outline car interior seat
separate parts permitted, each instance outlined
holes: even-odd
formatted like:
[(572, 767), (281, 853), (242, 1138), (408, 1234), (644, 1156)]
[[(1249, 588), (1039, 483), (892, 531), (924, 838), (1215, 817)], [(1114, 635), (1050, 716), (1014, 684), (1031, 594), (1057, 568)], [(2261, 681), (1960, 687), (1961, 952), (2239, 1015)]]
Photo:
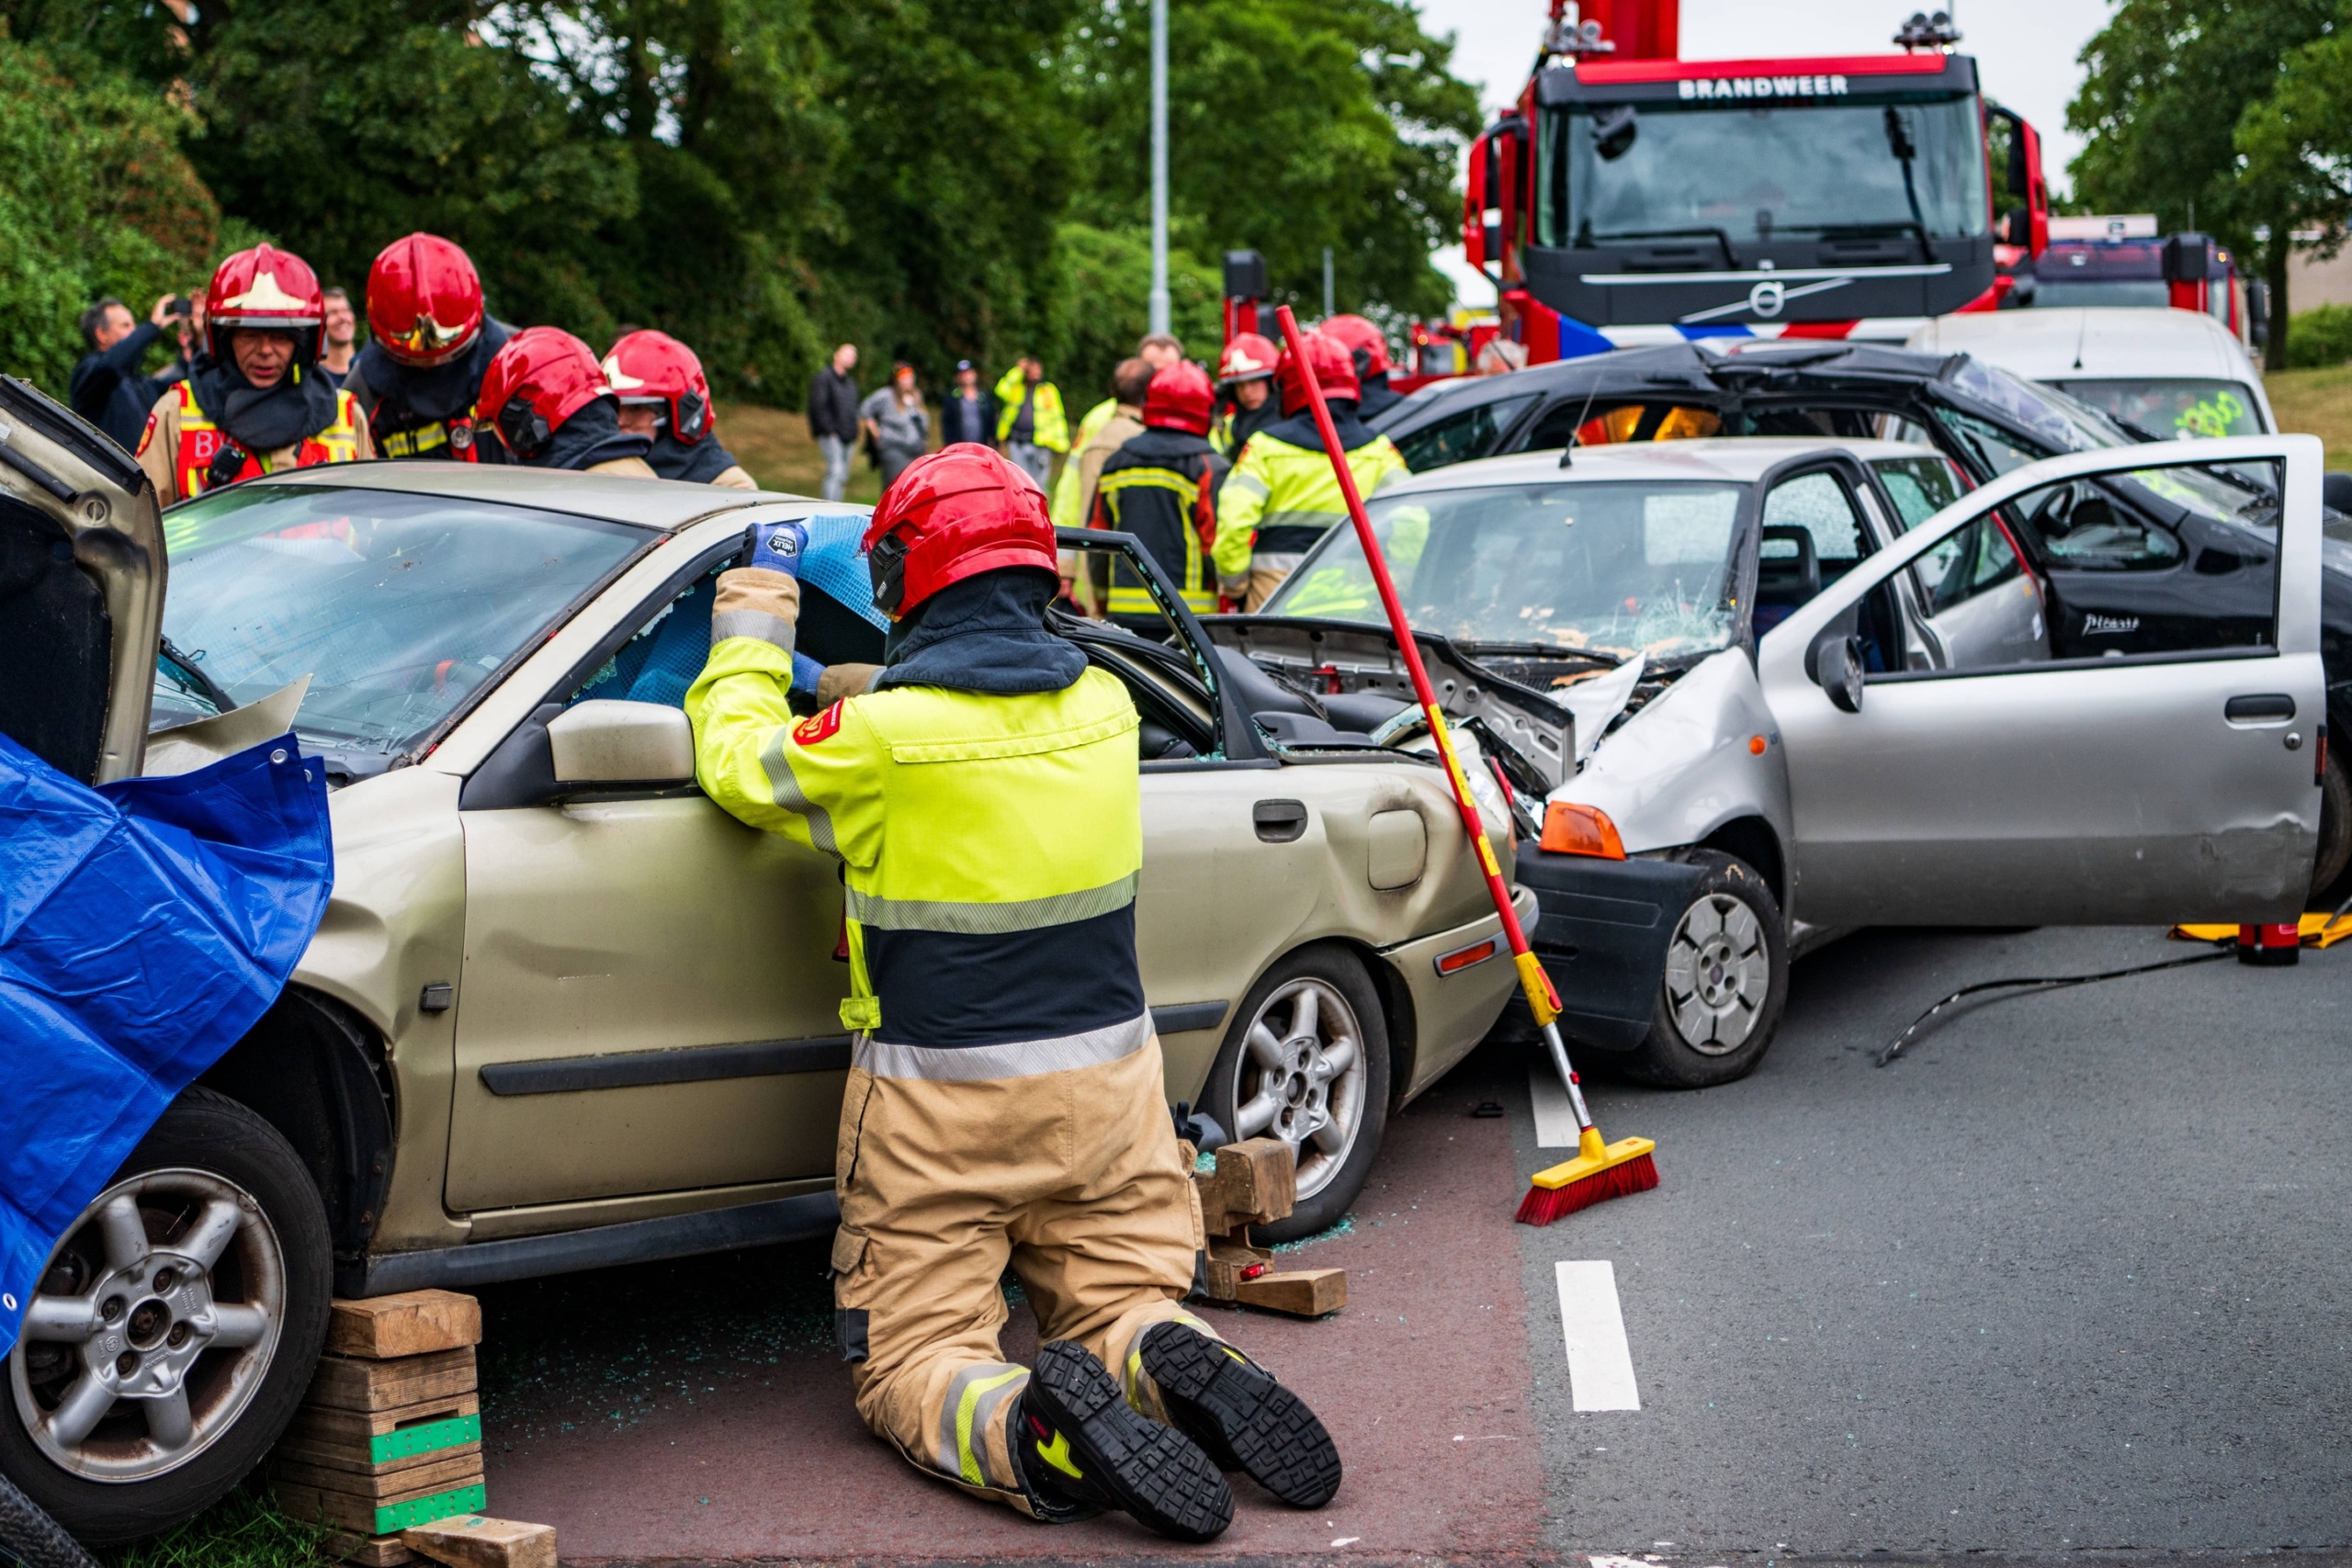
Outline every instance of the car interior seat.
[(1821, 570), (1813, 536), (1809, 529), (1796, 525), (1767, 525), (1762, 527), (1754, 608), (1754, 631), (1759, 637), (1819, 592), (1822, 585)]

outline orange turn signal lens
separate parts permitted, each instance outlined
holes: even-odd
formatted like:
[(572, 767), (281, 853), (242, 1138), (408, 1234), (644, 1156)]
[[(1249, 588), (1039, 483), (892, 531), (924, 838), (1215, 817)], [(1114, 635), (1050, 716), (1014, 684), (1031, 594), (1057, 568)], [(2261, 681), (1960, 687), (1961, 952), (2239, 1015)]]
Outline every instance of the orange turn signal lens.
[(1588, 805), (1555, 801), (1548, 806), (1539, 845), (1544, 852), (1584, 855), (1618, 860), (1626, 858), (1620, 833), (1605, 812)]
[(1768, 749), (1768, 740), (1764, 735), (1752, 736), (1747, 746), (1751, 755), (1762, 756)]
[(1498, 950), (1498, 939), (1491, 938), (1439, 956), (1435, 960), (1436, 970), (1442, 976), (1450, 976), (1494, 957)]

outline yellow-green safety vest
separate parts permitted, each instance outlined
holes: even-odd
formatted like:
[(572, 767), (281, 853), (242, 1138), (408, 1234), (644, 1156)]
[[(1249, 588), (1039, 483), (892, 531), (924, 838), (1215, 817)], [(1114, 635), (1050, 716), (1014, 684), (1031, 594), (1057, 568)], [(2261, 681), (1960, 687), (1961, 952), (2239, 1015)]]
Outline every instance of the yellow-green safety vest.
[(1028, 383), (1020, 366), (1016, 365), (995, 384), (994, 394), (998, 401), (997, 440), (1008, 441), (1024, 397), (1033, 397), (1033, 442), (1036, 446), (1061, 454), (1070, 451), (1069, 431), (1059, 390), (1049, 381)]

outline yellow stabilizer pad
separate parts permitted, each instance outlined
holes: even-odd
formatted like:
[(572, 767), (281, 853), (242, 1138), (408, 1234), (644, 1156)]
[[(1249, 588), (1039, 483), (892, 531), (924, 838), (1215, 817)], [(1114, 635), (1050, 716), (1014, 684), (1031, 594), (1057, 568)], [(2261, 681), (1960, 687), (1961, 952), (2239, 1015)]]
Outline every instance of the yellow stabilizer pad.
[[(2300, 943), (2324, 949), (2352, 937), (2352, 915), (2335, 917), (2326, 912), (2309, 912), (2301, 916), (2298, 921)], [(2184, 924), (2174, 927), (2169, 934), (2176, 939), (2213, 942), (2233, 940), (2240, 933), (2238, 926), (2224, 924)]]
[[(1531, 1179), (1532, 1187), (1555, 1190), (1655, 1152), (1655, 1141), (1636, 1136), (1607, 1144), (1596, 1153), (1582, 1151), (1577, 1158), (1537, 1173)], [(1589, 1135), (1592, 1143), (1599, 1144), (1598, 1133)]]

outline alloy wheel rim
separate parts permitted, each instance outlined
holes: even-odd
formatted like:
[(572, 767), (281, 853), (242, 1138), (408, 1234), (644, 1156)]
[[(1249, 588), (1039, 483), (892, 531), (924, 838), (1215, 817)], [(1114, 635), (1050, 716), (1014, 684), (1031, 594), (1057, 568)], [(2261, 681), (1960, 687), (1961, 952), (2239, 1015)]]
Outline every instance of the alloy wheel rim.
[(1770, 995), (1770, 957), (1762, 924), (1745, 902), (1724, 893), (1702, 895), (1685, 910), (1671, 938), (1663, 985), (1668, 1010), (1683, 1042), (1699, 1054), (1721, 1057), (1736, 1050), (1751, 1036)]
[(1309, 1199), (1335, 1179), (1355, 1145), (1363, 1124), (1369, 1077), (1357, 1016), (1342, 992), (1324, 980), (1304, 976), (1283, 984), (1262, 1003), (1246, 1032), (1233, 1086), (1237, 1139), (1272, 1135), (1290, 1145), (1295, 1156), (1297, 1198)]
[(20, 1341), (8, 1357), (9, 1382), (19, 1419), (38, 1448), (61, 1469), (95, 1483), (130, 1483), (152, 1480), (191, 1461), (230, 1431), (258, 1389), (277, 1350), (285, 1307), (286, 1269), (282, 1246), (257, 1201), (236, 1184), (208, 1171), (172, 1168), (130, 1177), (105, 1190), (84, 1211), (54, 1250), (25, 1314)]

